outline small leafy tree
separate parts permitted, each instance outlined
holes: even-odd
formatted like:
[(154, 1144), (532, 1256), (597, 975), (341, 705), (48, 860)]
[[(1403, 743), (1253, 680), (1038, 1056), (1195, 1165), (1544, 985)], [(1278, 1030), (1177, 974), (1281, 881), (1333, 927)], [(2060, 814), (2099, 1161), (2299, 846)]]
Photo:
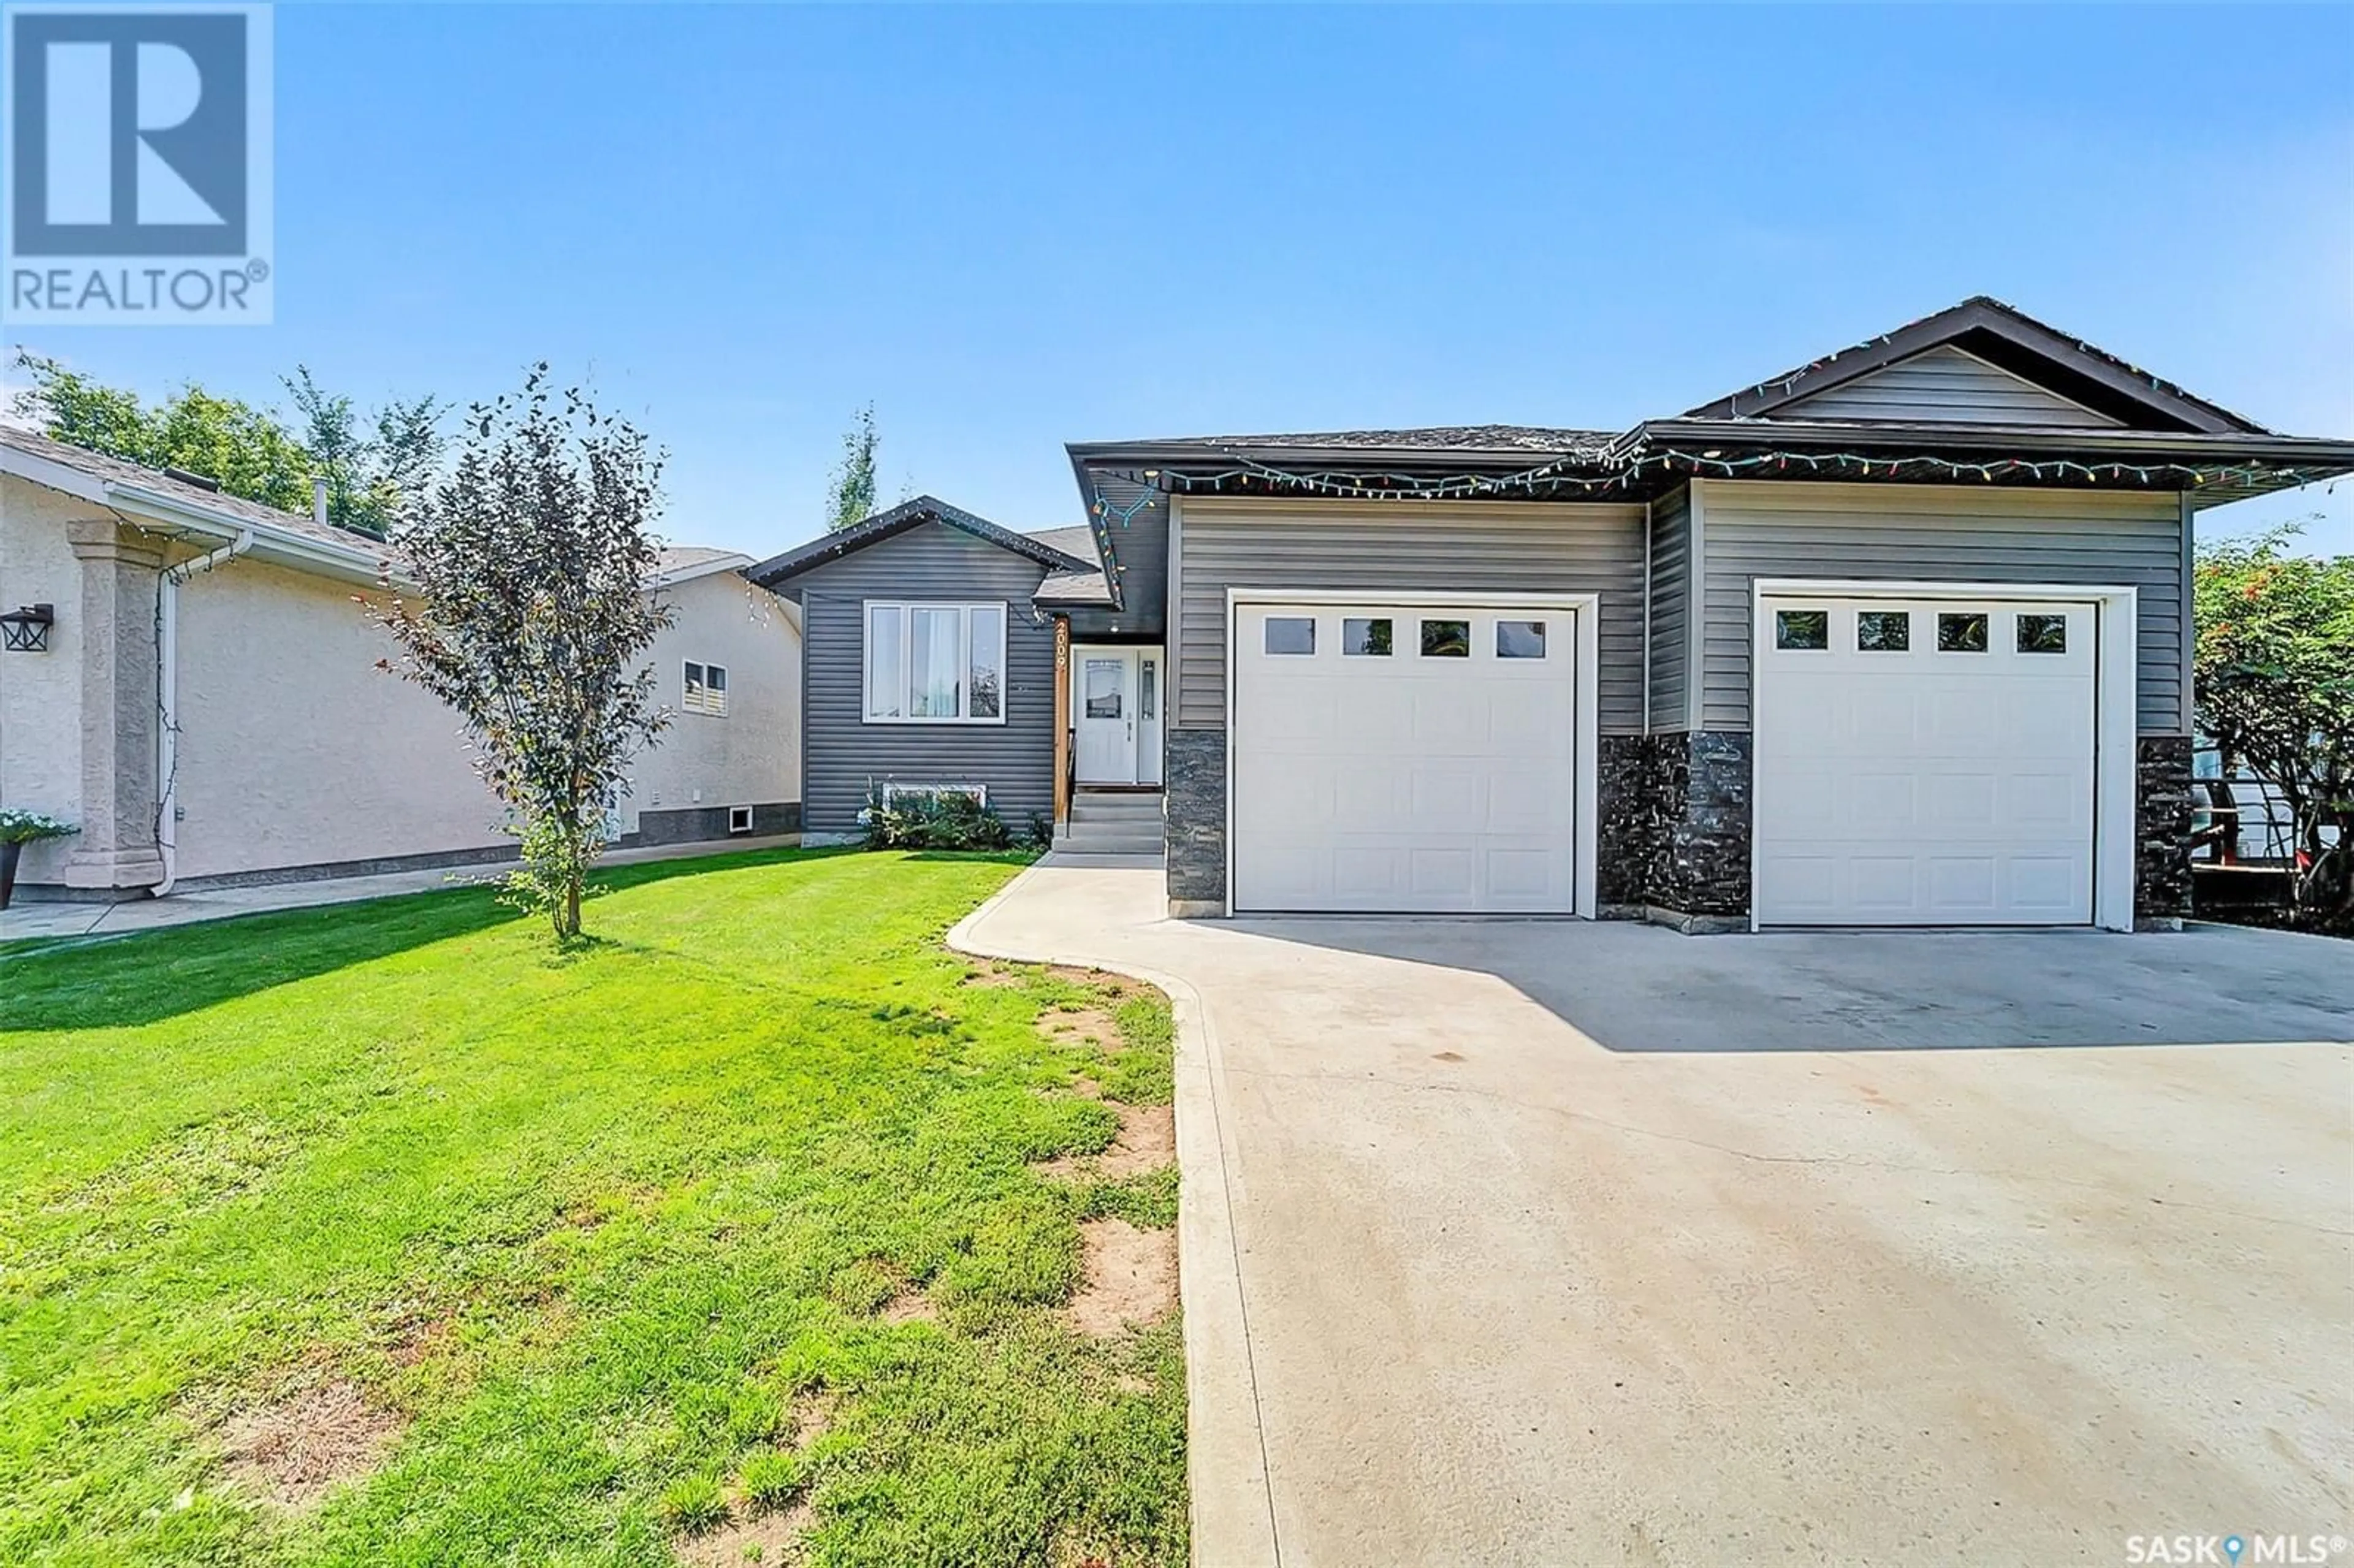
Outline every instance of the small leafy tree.
[(2299, 864), (2292, 885), (2295, 910), (2305, 923), (2344, 928), (2354, 925), (2354, 556), (2317, 558), (2294, 554), (2289, 543), (2299, 531), (2294, 524), (2253, 537), (2200, 544), (2196, 564), (2195, 706), (2198, 727), (2217, 745), (2227, 774), (2243, 764), (2275, 785), (2292, 814)]
[(874, 514), (877, 495), (876, 456), (879, 441), (872, 404), (858, 410), (850, 430), (843, 437), (843, 453), (842, 462), (833, 471), (829, 486), (827, 527), (831, 532), (856, 525)]
[(672, 613), (645, 591), (658, 552), (649, 526), (656, 511), (660, 460), (633, 426), (599, 411), (578, 388), (555, 391), (546, 364), (533, 367), (519, 392), (467, 411), (452, 471), (406, 518), (396, 537), (419, 593), (369, 607), (402, 647), (400, 660), (382, 662), (455, 708), (476, 743), (478, 771), (517, 820), (524, 865), (506, 880), (510, 901), (548, 916), (559, 941), (579, 937), (585, 874), (603, 847), (607, 817), (627, 788), (626, 765), (670, 720), (652, 700), (654, 674), (643, 655)]

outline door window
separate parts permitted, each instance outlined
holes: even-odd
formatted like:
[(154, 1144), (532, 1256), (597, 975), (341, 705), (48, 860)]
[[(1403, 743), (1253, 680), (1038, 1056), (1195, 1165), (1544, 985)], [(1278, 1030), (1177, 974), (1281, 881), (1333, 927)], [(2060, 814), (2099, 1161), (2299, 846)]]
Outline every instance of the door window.
[(1157, 672), (1155, 661), (1148, 659), (1142, 662), (1140, 668), (1140, 716), (1145, 720), (1151, 720), (1157, 717)]
[(1123, 716), (1124, 681), (1122, 662), (1115, 660), (1088, 660), (1085, 666), (1084, 713), (1088, 719), (1118, 720)]

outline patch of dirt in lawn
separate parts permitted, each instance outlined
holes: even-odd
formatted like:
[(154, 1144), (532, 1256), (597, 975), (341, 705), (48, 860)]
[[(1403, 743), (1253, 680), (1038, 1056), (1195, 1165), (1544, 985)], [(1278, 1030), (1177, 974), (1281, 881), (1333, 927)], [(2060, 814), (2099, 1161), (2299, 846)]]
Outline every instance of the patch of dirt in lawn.
[(878, 1315), (885, 1323), (900, 1324), (917, 1321), (937, 1321), (940, 1314), (921, 1289), (910, 1287), (903, 1290), (885, 1304)]
[(1036, 1169), (1047, 1176), (1062, 1179), (1122, 1180), (1166, 1166), (1175, 1160), (1173, 1106), (1118, 1106), (1120, 1128), (1108, 1150), (1094, 1155), (1063, 1155), (1039, 1163)]
[(1115, 1001), (1121, 1001), (1148, 989), (1142, 983), (1108, 970), (1064, 966), (1050, 966), (1046, 971), (1055, 978), (1094, 989)]
[(819, 1389), (806, 1392), (796, 1398), (793, 1404), (791, 1446), (797, 1449), (805, 1448), (831, 1426), (838, 1401), (838, 1395), (829, 1390)]
[(1176, 1305), (1178, 1298), (1177, 1244), (1175, 1231), (1140, 1229), (1121, 1219), (1106, 1217), (1081, 1224), (1084, 1281), (1068, 1306), (1068, 1318), (1079, 1331), (1098, 1338), (1113, 1337), (1128, 1328), (1152, 1322)]
[(1107, 1542), (1066, 1527), (1050, 1542), (1047, 1559), (1048, 1568), (1126, 1568), (1152, 1561), (1150, 1554), (1119, 1542)]
[(314, 1503), (334, 1484), (371, 1473), (407, 1425), (403, 1416), (371, 1405), (358, 1386), (345, 1378), (296, 1390), (277, 1402), (231, 1416), (222, 1428), (227, 1468), (230, 1476), (283, 1509), (299, 1510)]
[(440, 1357), (452, 1346), (457, 1328), (452, 1319), (445, 1315), (411, 1318), (401, 1322), (389, 1348), (389, 1358), (397, 1367), (409, 1368)]
[(1028, 976), (1021, 970), (992, 961), (984, 961), (968, 970), (960, 981), (962, 985), (978, 989), (1020, 989), (1028, 982)]
[(784, 1510), (736, 1520), (699, 1535), (677, 1537), (672, 1543), (676, 1561), (692, 1568), (746, 1568), (799, 1562), (802, 1554), (801, 1542), (814, 1519), (812, 1507), (803, 1500)]
[(1040, 1015), (1037, 1025), (1041, 1033), (1059, 1043), (1084, 1041), (1104, 1048), (1117, 1049), (1122, 1043), (1122, 1037), (1115, 1016), (1104, 1008), (1089, 1006), (1072, 1009), (1053, 1009)]

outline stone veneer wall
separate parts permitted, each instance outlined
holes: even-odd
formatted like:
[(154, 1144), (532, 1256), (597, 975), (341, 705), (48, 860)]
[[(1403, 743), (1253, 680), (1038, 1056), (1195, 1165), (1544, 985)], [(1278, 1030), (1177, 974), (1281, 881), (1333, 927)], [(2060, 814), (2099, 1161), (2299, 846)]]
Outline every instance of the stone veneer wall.
[(2135, 924), (2137, 929), (2174, 929), (2191, 913), (2191, 867), (2190, 838), (2193, 822), (2192, 741), (2183, 736), (2142, 736), (2137, 746), (2137, 773)]
[(1223, 914), (1225, 902), (1226, 736), (1220, 730), (1175, 728), (1167, 733), (1164, 742), (1165, 862), (1167, 895), (1173, 914)]
[(1681, 743), (1682, 736), (1600, 736), (1597, 770), (1598, 800), (1596, 891), (1600, 918), (1642, 918), (1659, 863), (1665, 853), (1668, 825), (1674, 812), (1666, 792), (1662, 753), (1666, 742)]
[[(1619, 769), (1621, 799), (1614, 802), (1606, 785), (1601, 874), (1606, 888), (1602, 904), (1637, 906), (1649, 916), (1688, 931), (1746, 928), (1751, 901), (1751, 737), (1745, 733), (1698, 732), (1659, 735), (1623, 742), (1628, 761)], [(1615, 832), (1609, 827), (1614, 815), (1625, 821)], [(1605, 745), (1604, 761), (1608, 768), (1612, 749)]]

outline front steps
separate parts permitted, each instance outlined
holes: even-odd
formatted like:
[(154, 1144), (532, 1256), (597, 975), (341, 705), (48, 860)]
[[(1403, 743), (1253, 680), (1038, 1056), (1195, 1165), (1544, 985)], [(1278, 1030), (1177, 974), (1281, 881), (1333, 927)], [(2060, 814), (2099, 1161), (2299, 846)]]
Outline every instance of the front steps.
[(1164, 827), (1163, 797), (1159, 791), (1096, 791), (1081, 789), (1072, 796), (1070, 821), (1054, 845), (1059, 851), (1083, 854), (1159, 855), (1163, 852)]

